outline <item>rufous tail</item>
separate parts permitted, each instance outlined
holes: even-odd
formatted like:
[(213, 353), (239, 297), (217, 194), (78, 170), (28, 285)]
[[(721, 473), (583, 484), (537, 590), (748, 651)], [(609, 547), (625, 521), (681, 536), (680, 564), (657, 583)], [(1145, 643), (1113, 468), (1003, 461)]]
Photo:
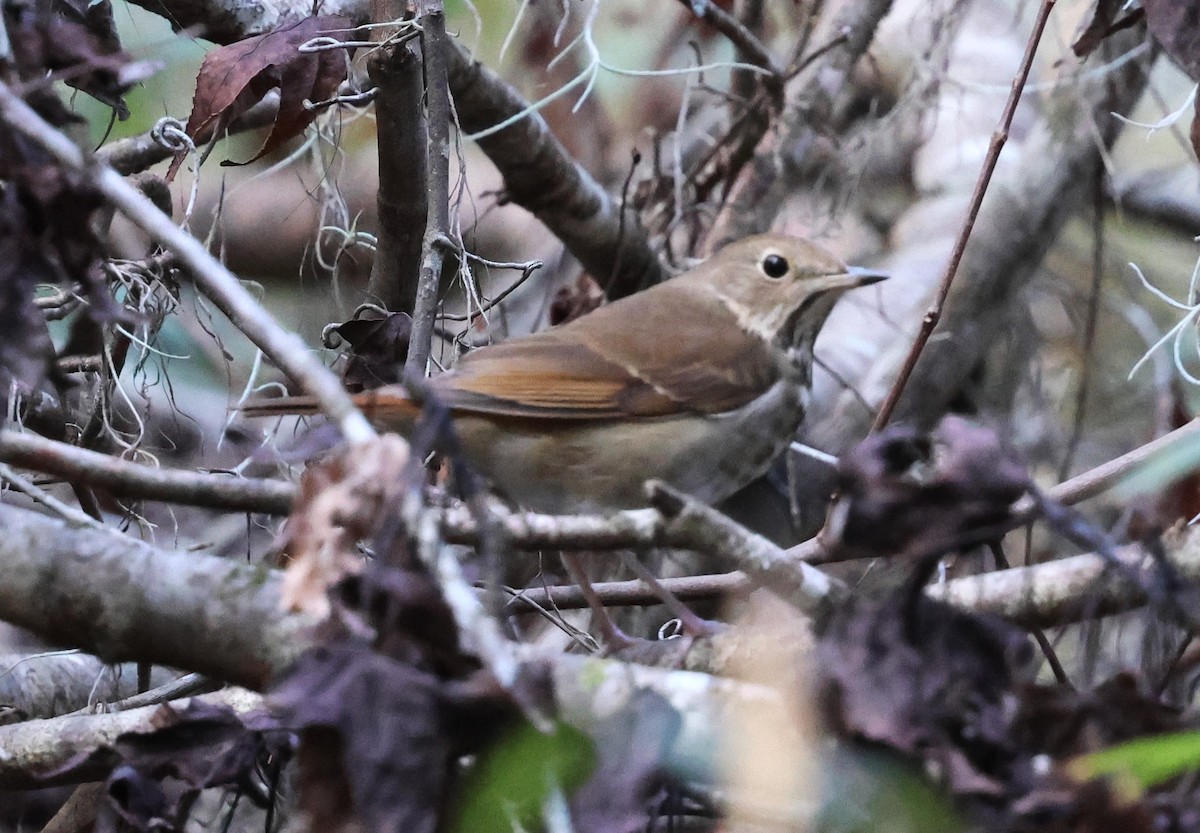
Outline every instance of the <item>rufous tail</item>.
[(310, 396), (284, 396), (249, 400), (241, 405), (238, 409), (243, 415), (252, 418), (293, 415), (303, 415), (317, 413), (319, 409), (315, 399)]
[[(384, 429), (406, 431), (414, 424), (420, 414), (420, 407), (402, 392), (389, 387), (355, 394), (352, 398), (356, 405), (372, 423)], [(241, 413), (250, 418), (315, 414), (320, 410), (315, 399), (306, 395), (255, 399), (247, 401), (239, 409)]]

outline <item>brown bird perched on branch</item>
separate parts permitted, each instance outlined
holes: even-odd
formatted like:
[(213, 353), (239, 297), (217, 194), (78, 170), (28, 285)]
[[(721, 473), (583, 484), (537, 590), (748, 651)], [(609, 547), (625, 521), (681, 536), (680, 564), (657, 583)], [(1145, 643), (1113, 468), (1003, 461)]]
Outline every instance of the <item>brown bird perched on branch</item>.
[[(803, 418), (816, 336), (842, 292), (884, 279), (880, 273), (849, 267), (813, 242), (777, 235), (760, 235), (734, 242), (698, 266), (660, 285), (602, 307), (568, 324), (467, 353), (452, 370), (429, 379), (430, 392), (449, 410), (465, 455), (504, 495), (526, 508), (552, 513), (645, 506), (644, 482), (655, 477), (707, 503), (722, 500), (762, 475), (792, 439)], [(388, 386), (354, 397), (369, 419), (383, 429), (409, 433), (421, 410), (399, 386)], [(242, 409), (249, 416), (313, 413), (317, 407), (309, 397), (284, 397), (251, 403)]]

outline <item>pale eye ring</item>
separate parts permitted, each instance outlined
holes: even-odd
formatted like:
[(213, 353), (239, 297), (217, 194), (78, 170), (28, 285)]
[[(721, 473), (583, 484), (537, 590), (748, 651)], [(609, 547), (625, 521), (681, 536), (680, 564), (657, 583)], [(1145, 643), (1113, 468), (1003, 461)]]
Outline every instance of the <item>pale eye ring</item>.
[(790, 271), (790, 265), (787, 259), (779, 254), (772, 253), (766, 255), (762, 260), (760, 264), (761, 271), (768, 277), (774, 279), (780, 279)]

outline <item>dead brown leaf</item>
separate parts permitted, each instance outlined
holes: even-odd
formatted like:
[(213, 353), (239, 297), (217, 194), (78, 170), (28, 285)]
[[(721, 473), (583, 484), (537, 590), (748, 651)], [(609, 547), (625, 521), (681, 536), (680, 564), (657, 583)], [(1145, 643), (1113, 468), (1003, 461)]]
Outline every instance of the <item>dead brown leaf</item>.
[(349, 391), (358, 392), (401, 381), (403, 367), (408, 351), (412, 320), (408, 313), (383, 311), (369, 306), (357, 311), (352, 319), (328, 328), (328, 332), (335, 333), (349, 345), (349, 361), (343, 374), (343, 380)]
[(904, 589), (879, 599), (857, 599), (836, 612), (819, 638), (816, 656), (817, 691), (826, 722), (837, 734), (879, 743), (900, 753), (936, 762), (943, 782), (958, 794), (998, 797), (1006, 790), (1006, 769), (1015, 754), (1009, 740), (1010, 691), (1028, 678), (1032, 651), (1027, 635), (1001, 620), (967, 613)]
[(159, 65), (152, 62), (133, 62), (121, 47), (111, 23), (111, 10), (106, 2), (77, 8), (77, 4), (59, 3), (4, 4), (4, 22), (12, 47), (12, 57), (21, 78), (28, 81), (40, 80), (49, 72), (69, 85), (87, 93), (114, 108), (121, 119), (128, 118), (129, 112), (123, 100), (124, 93), (156, 71)]
[(603, 290), (589, 274), (583, 272), (573, 283), (559, 288), (552, 299), (549, 311), (549, 322), (552, 327), (567, 323), (596, 309), (603, 304), (605, 299)]
[[(302, 132), (315, 119), (316, 111), (305, 108), (304, 101), (317, 102), (330, 98), (345, 78), (352, 49), (335, 49), (301, 53), (299, 47), (316, 37), (329, 37), (345, 42), (353, 25), (347, 18), (330, 15), (310, 17), (273, 31), (218, 48), (206, 56), (198, 75), (192, 110), (187, 127), (187, 134), (199, 143), (221, 132), (224, 127), (262, 99), (270, 89), (280, 88), (279, 111), (271, 131), (260, 150), (244, 163), (226, 162), (222, 164), (247, 164), (260, 158)], [(183, 158), (181, 154), (172, 164), (167, 178), (172, 178)]]
[(366, 831), (405, 831), (432, 833), (436, 825), (454, 748), (441, 722), (440, 681), (432, 674), (373, 652), (369, 647), (349, 642), (309, 652), (296, 664), (272, 695), (273, 709), (284, 726), (302, 735), (299, 754), (301, 805), (316, 829), (340, 829), (360, 818)]
[(25, 388), (34, 388), (48, 371), (55, 352), (42, 313), (34, 305), (33, 296), (38, 285), (82, 286), (89, 302), (85, 315), (96, 324), (115, 320), (134, 321), (113, 300), (98, 264), (105, 251), (92, 219), (105, 202), (99, 192), (80, 175), (62, 167), (38, 147), (14, 131), (0, 128), (0, 180), (8, 183), (0, 198), (0, 385), (15, 380)]
[(275, 730), (274, 722), (264, 715), (251, 713), (239, 714), (226, 705), (210, 704), (195, 698), (180, 704), (161, 704), (144, 731), (128, 732), (42, 776), (49, 784), (59, 780), (106, 779), (96, 830), (151, 830), (167, 833), (183, 829), (198, 792), (216, 786), (233, 786), (262, 806), (272, 798), (260, 778), (260, 763), (271, 758), (277, 762), (291, 748), (288, 734)]
[(357, 549), (358, 542), (371, 536), (385, 517), (399, 504), (405, 487), (404, 475), (409, 456), (409, 445), (397, 435), (384, 435), (371, 442), (347, 447), (310, 466), (301, 480), (300, 493), (283, 532), (281, 548), (289, 560), (282, 589), (282, 603), (286, 609), (307, 612), (323, 617), (330, 611), (327, 590), (343, 578), (360, 570), (364, 559)]
[(1011, 505), (1030, 488), (1030, 481), (1024, 465), (993, 431), (955, 416), (946, 417), (931, 435), (899, 425), (869, 437), (842, 458), (839, 468), (839, 495), (832, 507), (821, 539), (830, 550), (839, 549), (854, 557), (935, 555), (969, 543), (980, 543), (978, 535), (1000, 531), (996, 528), (1007, 519)]

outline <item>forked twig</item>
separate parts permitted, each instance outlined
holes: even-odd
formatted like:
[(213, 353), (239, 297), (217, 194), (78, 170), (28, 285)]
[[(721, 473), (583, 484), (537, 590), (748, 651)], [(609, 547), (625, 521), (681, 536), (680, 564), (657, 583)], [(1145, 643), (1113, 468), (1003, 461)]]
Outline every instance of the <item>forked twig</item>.
[(926, 345), (940, 318), (1002, 150), (1007, 141), (1012, 122), (1048, 19), (1056, 0), (1043, 0), (1020, 66), (1015, 77), (998, 126), (991, 138), (985, 157), (983, 166), (973, 191), (967, 213), (942, 277), (934, 300), (926, 312), (919, 331), (895, 381), (888, 393), (872, 425), (871, 432), (877, 432), (887, 425)]

